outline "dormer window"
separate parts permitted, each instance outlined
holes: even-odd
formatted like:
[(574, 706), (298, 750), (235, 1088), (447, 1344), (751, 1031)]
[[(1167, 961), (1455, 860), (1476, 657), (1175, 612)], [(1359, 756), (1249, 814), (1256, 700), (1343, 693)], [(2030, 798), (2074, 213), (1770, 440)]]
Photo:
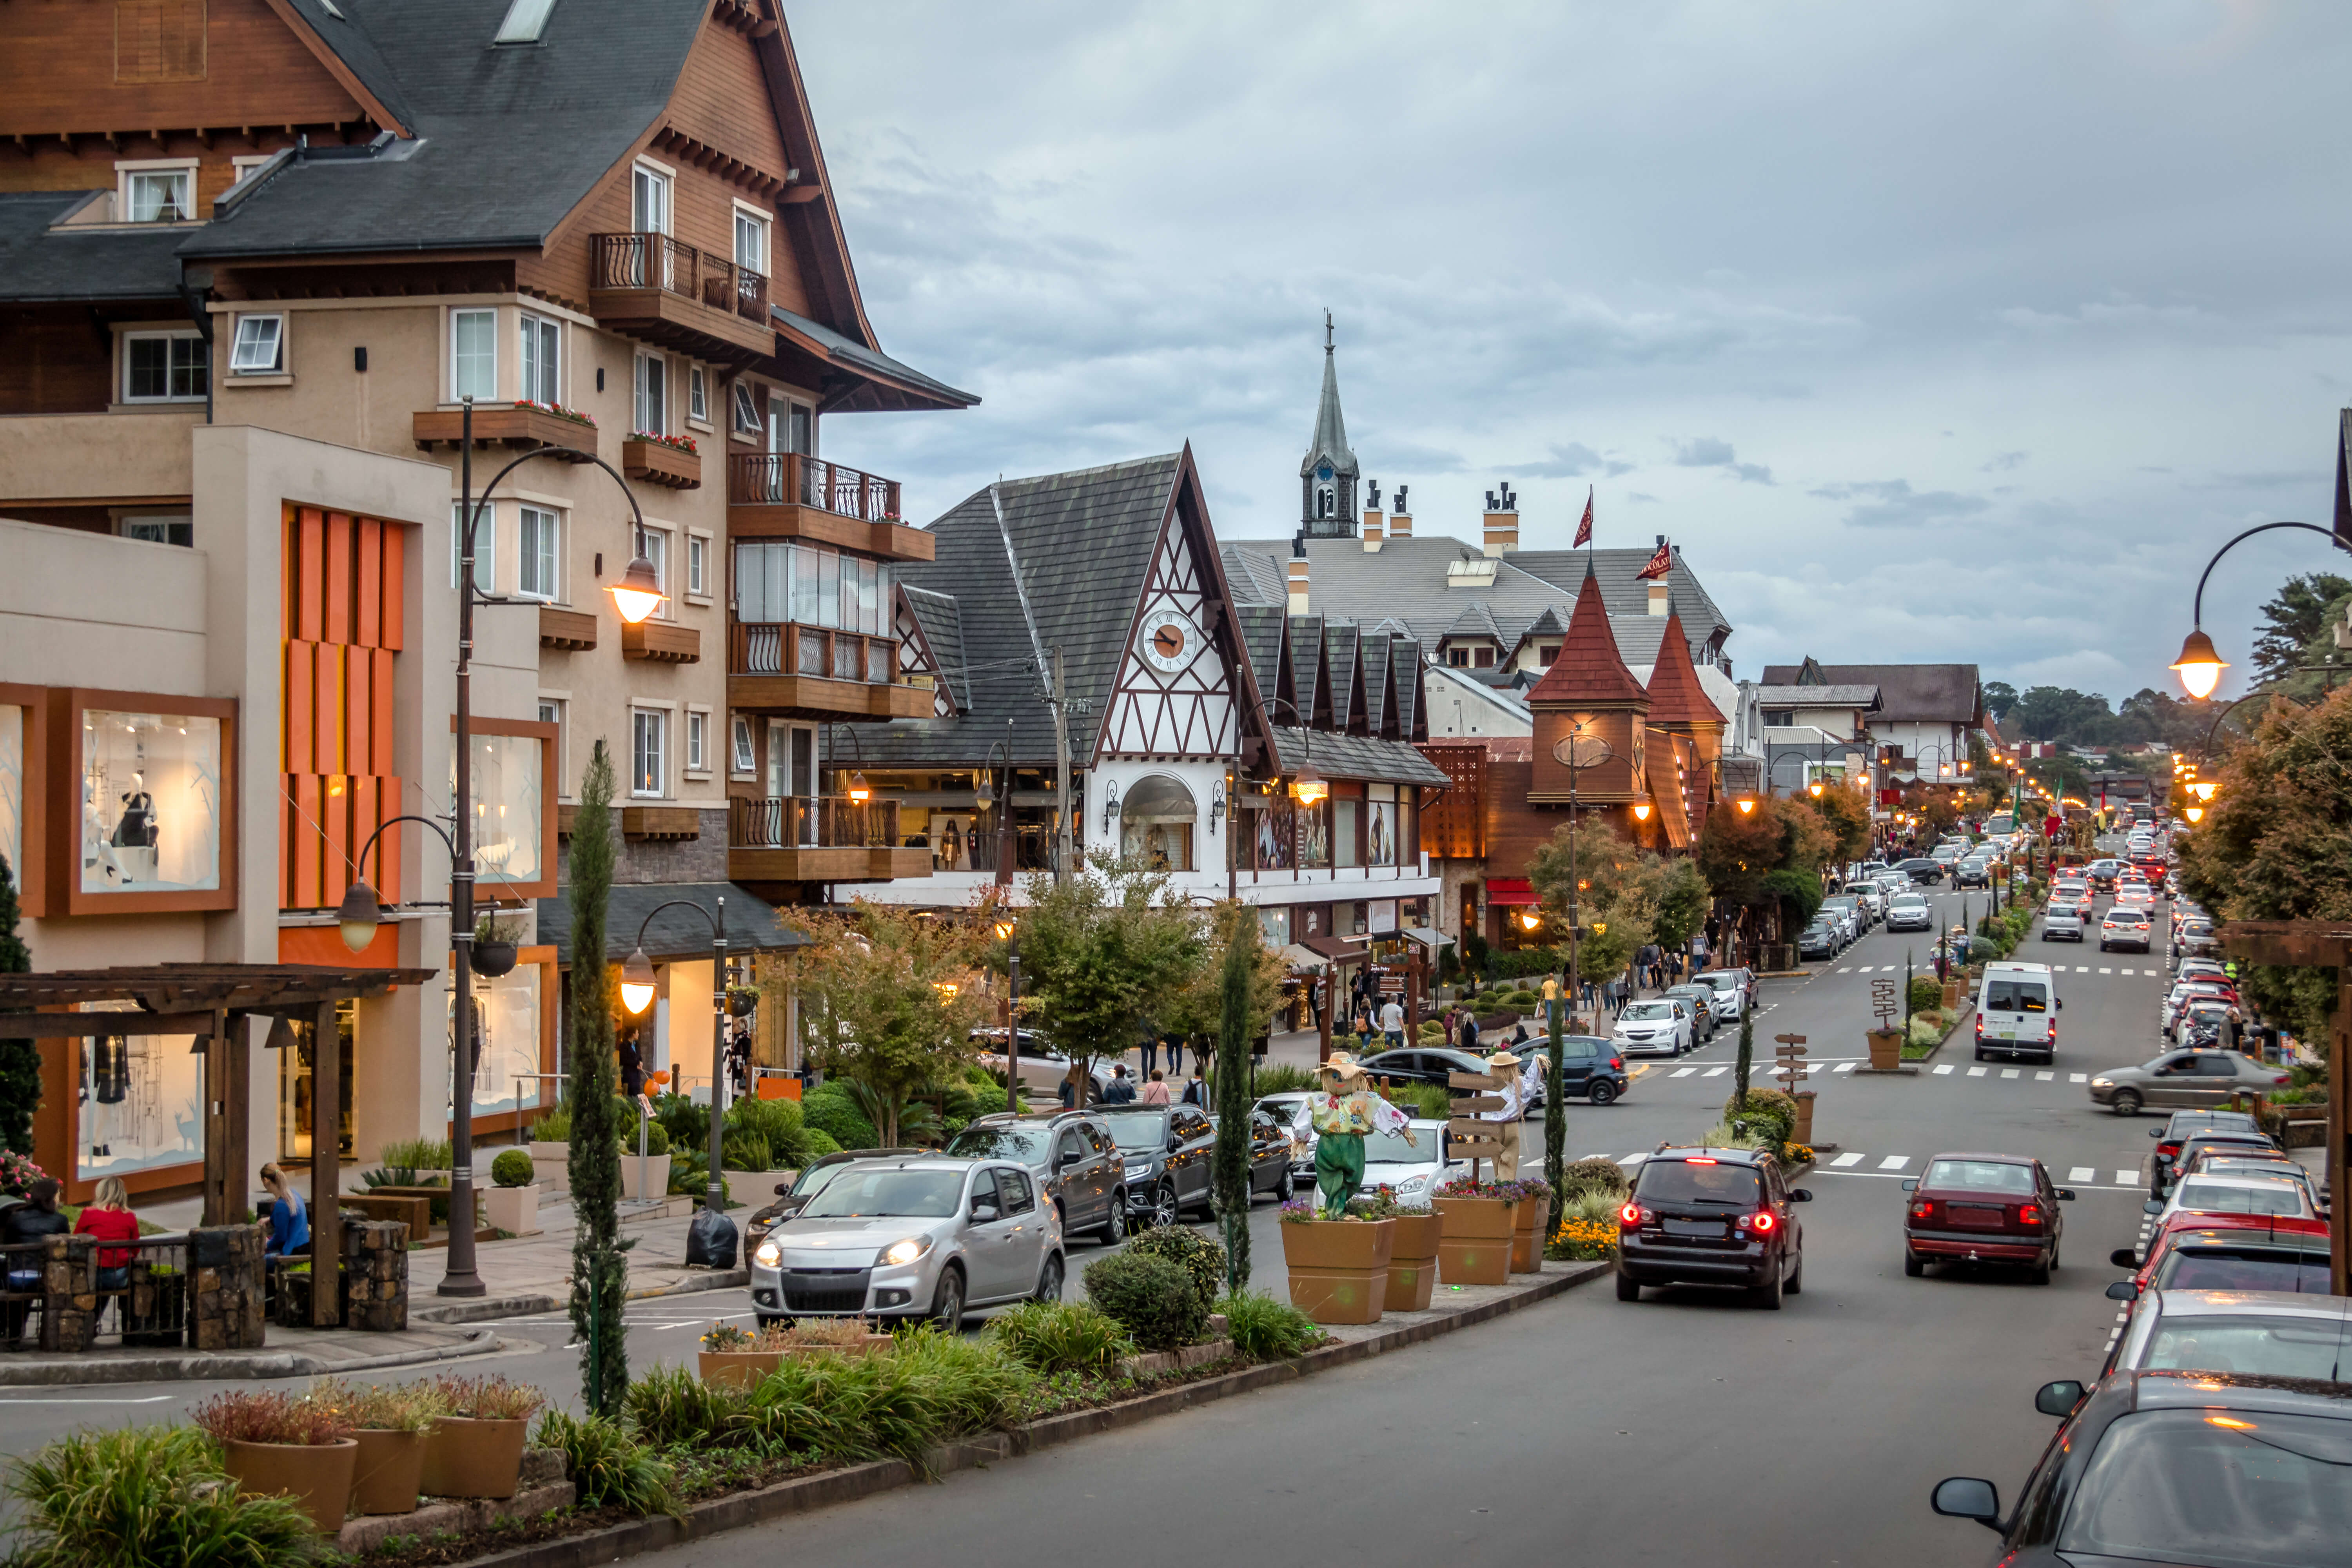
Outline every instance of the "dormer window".
[(121, 181), (118, 195), (124, 221), (137, 223), (181, 223), (192, 219), (195, 167), (192, 161), (167, 163), (118, 164)]

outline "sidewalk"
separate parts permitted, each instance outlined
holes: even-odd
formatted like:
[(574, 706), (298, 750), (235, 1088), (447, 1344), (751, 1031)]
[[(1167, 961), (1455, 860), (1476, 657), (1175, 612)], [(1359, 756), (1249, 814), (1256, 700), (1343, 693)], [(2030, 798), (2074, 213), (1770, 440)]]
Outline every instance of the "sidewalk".
[[(477, 1244), (477, 1270), (488, 1289), (481, 1299), (449, 1299), (435, 1295), (446, 1266), (445, 1251), (411, 1253), (411, 1323), (462, 1324), (561, 1310), (568, 1300), (576, 1224), (566, 1194), (552, 1194), (541, 1206), (540, 1235)], [(630, 1300), (747, 1287), (750, 1276), (739, 1244), (743, 1222), (770, 1194), (736, 1193), (739, 1207), (729, 1211), (740, 1232), (737, 1267), (727, 1271), (688, 1267), (684, 1261), (693, 1199), (674, 1196), (662, 1213), (635, 1219), (623, 1207), (622, 1237), (635, 1244), (627, 1253)]]
[(360, 1333), (339, 1330), (289, 1329), (270, 1325), (263, 1349), (220, 1352), (102, 1348), (67, 1355), (30, 1351), (0, 1354), (0, 1387), (184, 1381), (239, 1381), (367, 1371), (453, 1360), (489, 1353), (500, 1348), (496, 1334), (488, 1329), (423, 1325), (391, 1333)]

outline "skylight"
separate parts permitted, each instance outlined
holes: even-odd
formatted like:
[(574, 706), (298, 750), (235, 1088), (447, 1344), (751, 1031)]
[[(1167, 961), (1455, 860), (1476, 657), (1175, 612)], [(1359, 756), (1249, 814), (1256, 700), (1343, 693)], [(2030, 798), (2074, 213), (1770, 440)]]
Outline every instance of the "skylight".
[(513, 0), (494, 39), (496, 44), (521, 44), (539, 42), (556, 0)]

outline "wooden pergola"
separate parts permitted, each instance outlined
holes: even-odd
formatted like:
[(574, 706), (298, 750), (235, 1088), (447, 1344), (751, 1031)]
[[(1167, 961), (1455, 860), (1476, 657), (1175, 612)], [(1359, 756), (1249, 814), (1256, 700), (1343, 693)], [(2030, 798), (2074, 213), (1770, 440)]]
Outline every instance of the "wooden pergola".
[[(249, 1189), (250, 1019), (310, 1023), (316, 1029), (311, 1110), (312, 1324), (322, 1327), (337, 1321), (338, 1293), (332, 1283), (340, 1257), (339, 1177), (341, 1068), (336, 1013), (338, 1004), (431, 981), (438, 971), (282, 964), (173, 963), (87, 971), (0, 974), (0, 1038), (68, 1039), (97, 1037), (194, 1035), (204, 1059), (204, 1224), (230, 1224), (244, 1212)], [(92, 1004), (134, 1003), (136, 1010), (74, 1011)]]
[(2338, 966), (2338, 998), (2327, 1057), (2327, 1085), (2326, 1171), (2331, 1203), (2329, 1215), (2331, 1294), (2352, 1295), (2352, 1199), (2346, 1193), (2347, 1087), (2352, 1081), (2352, 923), (2324, 921), (2227, 921), (2217, 929), (2224, 952), (2243, 962), (2292, 967)]

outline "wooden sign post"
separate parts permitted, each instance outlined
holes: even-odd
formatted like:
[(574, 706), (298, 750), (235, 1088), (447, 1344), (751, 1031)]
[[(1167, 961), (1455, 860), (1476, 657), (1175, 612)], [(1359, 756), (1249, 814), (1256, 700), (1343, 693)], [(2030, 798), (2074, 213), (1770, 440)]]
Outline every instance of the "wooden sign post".
[(1501, 1171), (1502, 1141), (1499, 1122), (1478, 1119), (1477, 1112), (1502, 1110), (1507, 1102), (1498, 1092), (1504, 1085), (1499, 1078), (1491, 1074), (1468, 1074), (1456, 1072), (1449, 1075), (1449, 1087), (1454, 1089), (1469, 1089), (1479, 1091), (1470, 1097), (1454, 1100), (1447, 1131), (1454, 1150), (1470, 1161), (1470, 1176), (1475, 1181), (1479, 1161), (1484, 1158), (1496, 1171), (1495, 1181), (1513, 1180), (1517, 1173)]
[(1800, 1086), (1811, 1074), (1804, 1058), (1807, 1053), (1807, 1037), (1801, 1035), (1784, 1034), (1775, 1037), (1777, 1067), (1773, 1076), (1780, 1080), (1790, 1094), (1796, 1111), (1791, 1135), (1793, 1142), (1808, 1144), (1811, 1142), (1811, 1091), (1801, 1089)]

